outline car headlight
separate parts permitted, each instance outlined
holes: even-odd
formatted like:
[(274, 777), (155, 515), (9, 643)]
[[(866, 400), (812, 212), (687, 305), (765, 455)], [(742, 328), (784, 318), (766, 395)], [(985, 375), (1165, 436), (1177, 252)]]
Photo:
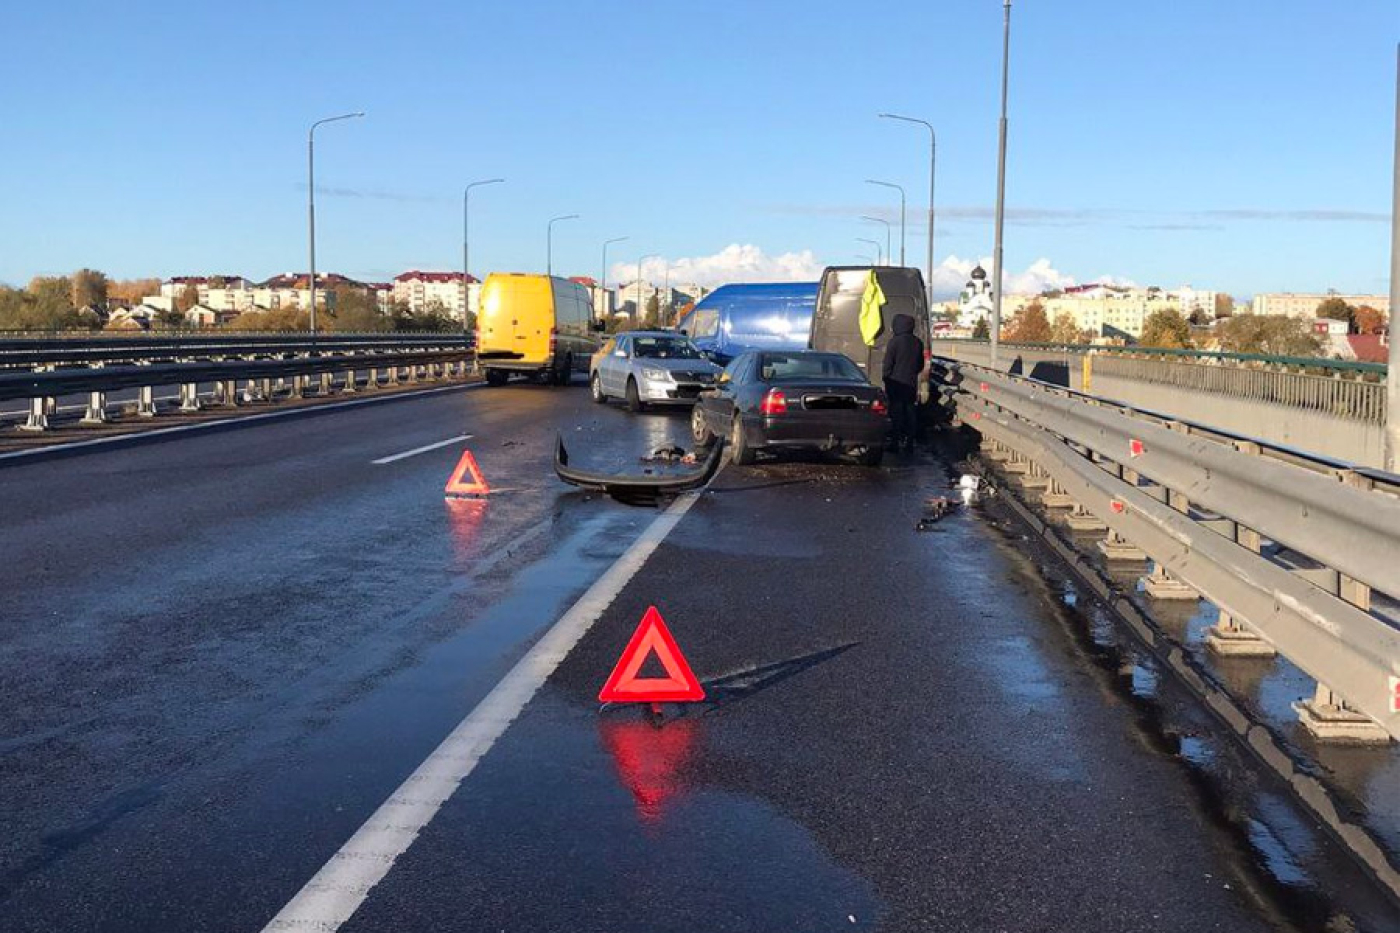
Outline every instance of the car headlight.
[(647, 379), (655, 381), (672, 381), (672, 376), (669, 370), (648, 368), (643, 368), (643, 374)]

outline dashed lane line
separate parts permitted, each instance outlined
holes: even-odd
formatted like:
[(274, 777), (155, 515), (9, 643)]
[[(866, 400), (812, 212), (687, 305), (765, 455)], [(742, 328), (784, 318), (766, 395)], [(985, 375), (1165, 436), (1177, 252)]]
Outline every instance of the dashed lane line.
[(312, 930), (331, 933), (347, 922), (499, 738), (543, 684), (699, 498), (699, 493), (689, 493), (675, 500), (549, 630), (299, 892), (263, 929), (263, 933)]

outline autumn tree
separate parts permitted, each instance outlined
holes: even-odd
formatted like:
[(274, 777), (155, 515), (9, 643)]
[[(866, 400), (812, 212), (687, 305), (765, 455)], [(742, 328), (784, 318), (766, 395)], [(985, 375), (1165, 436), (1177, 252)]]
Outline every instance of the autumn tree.
[(989, 325), (985, 315), (977, 320), (972, 332), (972, 339), (985, 340), (989, 340)]
[(649, 329), (656, 327), (659, 321), (660, 311), (660, 300), (658, 295), (654, 293), (647, 298), (645, 305), (646, 310), (641, 322), (643, 329)]
[(1010, 342), (1023, 343), (1049, 343), (1052, 339), (1052, 329), (1043, 305), (1038, 301), (1034, 301), (1024, 307), (1016, 317), (1005, 339)]
[(1385, 332), (1386, 318), (1379, 310), (1368, 305), (1362, 305), (1355, 308), (1354, 317), (1354, 328), (1356, 333), (1365, 335), (1378, 334)]
[(74, 273), (71, 279), (71, 304), (78, 309), (90, 307), (105, 307), (108, 299), (108, 280), (106, 275), (99, 271), (87, 268), (83, 268)]
[(146, 297), (159, 293), (161, 282), (158, 278), (147, 278), (145, 279), (119, 280), (108, 282), (107, 293), (108, 299), (131, 304), (138, 304)]
[(377, 332), (389, 329), (391, 321), (381, 311), (374, 295), (367, 290), (346, 288), (337, 292), (334, 315), (330, 323), (334, 330), (344, 332)]
[(1321, 351), (1322, 343), (1306, 320), (1278, 315), (1239, 314), (1218, 322), (1214, 330), (1223, 350), (1230, 352), (1291, 356), (1315, 356)]
[(1223, 293), (1216, 293), (1214, 303), (1214, 315), (1217, 320), (1229, 317), (1234, 313), (1235, 302), (1230, 295)]
[(1051, 328), (1050, 342), (1069, 345), (1082, 342), (1083, 334), (1073, 316), (1067, 312), (1057, 315)]
[(1343, 321), (1347, 322), (1349, 330), (1355, 330), (1355, 309), (1344, 300), (1334, 296), (1326, 299), (1319, 304), (1316, 310), (1316, 317)]
[(1186, 318), (1175, 308), (1160, 308), (1147, 316), (1139, 342), (1142, 346), (1177, 349), (1184, 349), (1191, 347), (1190, 327)]
[(183, 315), (199, 303), (199, 295), (197, 286), (192, 283), (187, 285), (180, 292), (175, 301), (175, 309)]

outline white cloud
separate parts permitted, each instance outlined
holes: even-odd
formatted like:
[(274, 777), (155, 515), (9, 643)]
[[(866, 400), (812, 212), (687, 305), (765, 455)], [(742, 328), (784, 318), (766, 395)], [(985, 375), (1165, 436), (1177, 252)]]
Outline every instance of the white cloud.
[[(665, 279), (669, 262), (669, 278), (672, 283), (696, 283), (708, 287), (738, 282), (817, 281), (825, 265), (809, 250), (768, 256), (759, 246), (735, 243), (710, 256), (677, 258), (673, 260), (659, 257), (645, 260), (643, 264), (643, 278), (654, 283), (660, 283)], [(637, 262), (619, 261), (609, 267), (610, 282), (627, 283), (637, 278)]]
[[(1024, 271), (1004, 270), (1006, 294), (1038, 294), (1049, 289), (1060, 289), (1079, 284), (1075, 277), (1054, 267), (1050, 259), (1042, 257), (1031, 263)], [(991, 257), (983, 257), (977, 260), (960, 258), (951, 254), (938, 265), (933, 276), (935, 297), (943, 298), (956, 296), (969, 279), (973, 268), (980, 264), (990, 277), (993, 264)], [(1131, 286), (1136, 283), (1126, 277), (1111, 275), (1101, 275), (1085, 281), (1097, 283)]]

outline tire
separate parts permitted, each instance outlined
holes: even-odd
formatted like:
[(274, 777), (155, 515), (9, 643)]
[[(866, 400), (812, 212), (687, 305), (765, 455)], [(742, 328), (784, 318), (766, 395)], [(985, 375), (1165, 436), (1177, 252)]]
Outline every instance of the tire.
[(857, 457), (857, 461), (860, 465), (868, 467), (878, 467), (882, 463), (884, 456), (884, 450), (882, 446), (876, 445), (872, 445), (865, 448)]
[(743, 425), (741, 416), (736, 412), (733, 417), (729, 443), (731, 461), (736, 465), (748, 465), (754, 463), (755, 455), (753, 448), (749, 446), (746, 432)]
[(510, 377), (506, 371), (497, 369), (487, 369), (485, 373), (485, 378), (488, 385), (497, 387), (505, 385)]
[(607, 397), (602, 388), (600, 377), (595, 371), (590, 378), (590, 389), (592, 400), (598, 404), (605, 404), (607, 401)]
[(636, 413), (642, 412), (645, 408), (645, 404), (641, 400), (635, 378), (629, 377), (626, 388), (626, 406), (629, 412)]
[(717, 439), (706, 423), (701, 405), (697, 402), (691, 412), (691, 432), (693, 441), (697, 448), (707, 449), (713, 445)]

